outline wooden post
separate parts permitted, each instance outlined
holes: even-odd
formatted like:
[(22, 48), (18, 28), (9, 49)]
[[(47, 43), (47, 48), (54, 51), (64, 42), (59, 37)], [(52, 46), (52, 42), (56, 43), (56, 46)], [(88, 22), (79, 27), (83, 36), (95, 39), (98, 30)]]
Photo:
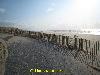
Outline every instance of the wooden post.
[(52, 34), (50, 34), (50, 40), (48, 41), (52, 42)]
[(88, 44), (89, 47), (87, 51), (88, 53), (90, 51), (91, 45), (91, 41), (89, 39), (88, 42), (89, 46)]
[(55, 42), (57, 45), (57, 35), (55, 35)]
[(81, 50), (83, 50), (83, 39), (81, 37)]
[(94, 57), (95, 55), (95, 42), (93, 40), (92, 46), (93, 52)]
[(57, 38), (55, 34), (52, 34), (52, 41), (51, 39), (52, 43), (56, 43), (57, 42)]
[(62, 46), (62, 34), (60, 37), (60, 43)]
[[(31, 32), (29, 30), (28, 32), (28, 36), (30, 39), (31, 35), (30, 37)], [(20, 33), (21, 35), (21, 30)]]
[(59, 35), (57, 35), (57, 42), (59, 45)]
[(93, 64), (93, 57), (94, 53), (93, 52), (93, 47), (92, 49), (92, 55), (91, 53), (92, 57), (92, 66)]
[(62, 45), (66, 44), (65, 43), (65, 36), (62, 36)]
[(81, 48), (81, 39), (79, 39), (79, 51)]
[(77, 49), (77, 38), (75, 38), (74, 49)]
[(89, 49), (90, 47), (90, 39), (89, 41)]
[(48, 34), (48, 40), (50, 43), (50, 40), (51, 34)]
[(36, 34), (36, 39), (38, 39), (38, 32), (34, 33)]
[[(98, 46), (98, 41), (96, 41), (96, 57), (98, 53), (98, 48), (99, 44)], [(96, 58), (95, 60), (97, 63), (95, 65), (97, 66), (98, 65), (98, 60)]]
[(60, 39), (61, 35), (58, 35), (58, 44), (60, 44)]
[(99, 40), (98, 43), (98, 50), (99, 52), (99, 48), (100, 44), (99, 46)]
[[(89, 52), (88, 59), (91, 61), (92, 49), (94, 47), (91, 47)], [(94, 51), (93, 52), (94, 54)], [(89, 62), (89, 64), (90, 64), (90, 63)]]
[(37, 39), (39, 39), (40, 35), (40, 33), (39, 32), (35, 33), (37, 34)]
[[(43, 33), (43, 39), (45, 39), (45, 33)], [(51, 36), (52, 36), (52, 35), (51, 34)]]
[(86, 52), (88, 49), (87, 44), (87, 40), (85, 38), (86, 46)]
[(69, 36), (66, 36), (66, 44), (68, 47), (69, 41)]
[(98, 48), (98, 45), (96, 40), (96, 56), (97, 54), (98, 49), (97, 51)]
[(95, 43), (94, 46), (94, 55), (96, 55)]

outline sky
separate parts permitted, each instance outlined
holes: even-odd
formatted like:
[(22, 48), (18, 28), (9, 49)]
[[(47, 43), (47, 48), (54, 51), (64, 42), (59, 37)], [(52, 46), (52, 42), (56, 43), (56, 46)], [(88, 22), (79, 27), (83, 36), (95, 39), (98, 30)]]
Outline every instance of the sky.
[(7, 22), (16, 23), (22, 25), (22, 28), (26, 28), (30, 30), (59, 30), (76, 29), (82, 29), (89, 28), (87, 29), (96, 28), (100, 28), (100, 0), (0, 0), (0, 22)]

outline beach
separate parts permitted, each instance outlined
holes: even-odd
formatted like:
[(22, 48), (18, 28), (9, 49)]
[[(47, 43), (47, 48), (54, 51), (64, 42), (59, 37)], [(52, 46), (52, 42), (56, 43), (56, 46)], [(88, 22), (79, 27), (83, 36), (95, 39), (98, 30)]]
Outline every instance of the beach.
[[(72, 57), (74, 56), (70, 53), (72, 53), (69, 49), (65, 49), (61, 47), (57, 47), (59, 46), (53, 44), (46, 41), (44, 41), (28, 38), (27, 37), (13, 36), (12, 38), (8, 40), (8, 54), (9, 52), (8, 57), (6, 63), (5, 71), (5, 75), (31, 75), (32, 73), (30, 73), (30, 69), (60, 69), (65, 71), (60, 73), (59, 72), (57, 73), (34, 73), (32, 74), (35, 75), (85, 75), (83, 74), (87, 75), (91, 75), (92, 73), (98, 75), (100, 74), (100, 72), (93, 70), (93, 72), (92, 72), (90, 67), (87, 68), (87, 64), (86, 66), (85, 64), (80, 62), (81, 61), (77, 61)], [(8, 36), (6, 35), (4, 35), (4, 36)], [(3, 37), (3, 33), (2, 35)]]

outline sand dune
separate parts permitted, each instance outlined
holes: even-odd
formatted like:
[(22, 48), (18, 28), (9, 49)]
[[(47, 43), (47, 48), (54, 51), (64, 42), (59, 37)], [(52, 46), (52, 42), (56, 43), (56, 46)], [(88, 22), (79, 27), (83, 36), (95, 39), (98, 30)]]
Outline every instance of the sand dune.
[[(32, 75), (90, 75), (93, 73), (91, 72), (90, 71), (90, 67), (87, 68), (87, 66), (79, 61), (76, 61), (73, 57), (70, 50), (69, 49), (65, 49), (61, 47), (59, 47), (56, 45), (54, 45), (48, 42), (39, 40), (32, 39), (25, 37), (16, 37), (18, 36), (14, 37), (8, 40), (9, 47), (8, 50), (9, 53), (6, 64), (6, 68), (5, 75), (28, 75), (30, 74), (29, 70), (32, 69), (38, 68), (41, 69), (61, 69), (65, 71), (62, 73), (35, 73)], [(100, 73), (100, 72), (94, 71), (93, 70), (94, 74), (99, 75)]]

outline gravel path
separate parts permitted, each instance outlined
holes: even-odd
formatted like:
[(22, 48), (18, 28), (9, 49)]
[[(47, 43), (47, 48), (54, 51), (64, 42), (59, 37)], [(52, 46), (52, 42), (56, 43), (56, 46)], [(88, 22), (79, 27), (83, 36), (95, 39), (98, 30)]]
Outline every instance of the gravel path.
[[(54, 73), (34, 73), (32, 74), (35, 75), (91, 75), (93, 74), (89, 71), (89, 67), (87, 70), (87, 66), (84, 64), (80, 63), (80, 62), (75, 60), (71, 55), (69, 50), (68, 49), (64, 49), (60, 47), (60, 48), (56, 45), (54, 45), (50, 43), (41, 41), (42, 40), (37, 40), (24, 37), (18, 37), (16, 36), (12, 38), (8, 41), (9, 46), (8, 44), (8, 51), (9, 53), (6, 64), (6, 68), (5, 75), (31, 75), (32, 73), (30, 73), (30, 69), (60, 69), (64, 70), (64, 72)], [(100, 75), (98, 72), (97, 74), (94, 75)]]

